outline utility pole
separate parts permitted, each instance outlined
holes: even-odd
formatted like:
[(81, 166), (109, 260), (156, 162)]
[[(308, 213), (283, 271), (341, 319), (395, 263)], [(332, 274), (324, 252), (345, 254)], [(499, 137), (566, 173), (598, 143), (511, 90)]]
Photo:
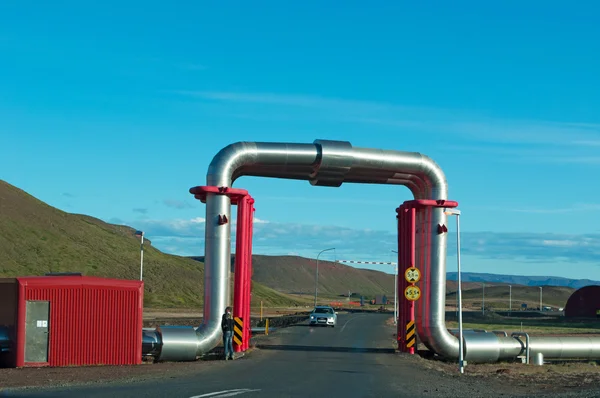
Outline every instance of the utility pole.
[(485, 315), (485, 283), (482, 283), (482, 315)]
[(143, 279), (143, 257), (144, 249), (143, 251), (144, 237), (144, 232), (142, 231), (136, 231), (135, 234), (136, 236), (140, 236), (141, 237), (140, 256), (140, 281), (144, 280)]
[(457, 300), (458, 315), (459, 337), (459, 370), (461, 374), (464, 373), (465, 362), (464, 359), (464, 349), (463, 330), (462, 307), (462, 289), (461, 266), (461, 252), (460, 229), (460, 217), (461, 211), (457, 209), (447, 209), (443, 212), (447, 215), (456, 215), (457, 253)]
[(512, 287), (513, 286), (509, 285), (509, 316), (511, 316), (512, 308)]
[[(399, 264), (398, 262), (395, 266), (395, 270), (394, 287), (395, 291), (394, 302), (394, 324), (397, 324), (398, 317), (399, 315), (398, 294), (398, 280)], [(392, 250), (392, 252), (398, 254), (398, 252), (394, 250)]]

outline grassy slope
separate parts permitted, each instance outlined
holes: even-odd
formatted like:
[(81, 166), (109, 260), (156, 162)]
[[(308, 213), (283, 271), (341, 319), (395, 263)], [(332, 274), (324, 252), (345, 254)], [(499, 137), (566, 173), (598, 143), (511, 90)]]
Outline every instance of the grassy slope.
[[(78, 272), (89, 275), (129, 279), (139, 279), (139, 241), (132, 228), (110, 224), (88, 216), (65, 213), (42, 202), (12, 185), (0, 180), (0, 276), (42, 275), (49, 272)], [(201, 306), (203, 297), (204, 268), (202, 263), (186, 258), (165, 254), (152, 247), (150, 242), (145, 243), (144, 264), (145, 300), (146, 306), (163, 307), (188, 307)], [(255, 300), (263, 300), (266, 305), (289, 305), (295, 303), (294, 299), (254, 282), (253, 287)]]

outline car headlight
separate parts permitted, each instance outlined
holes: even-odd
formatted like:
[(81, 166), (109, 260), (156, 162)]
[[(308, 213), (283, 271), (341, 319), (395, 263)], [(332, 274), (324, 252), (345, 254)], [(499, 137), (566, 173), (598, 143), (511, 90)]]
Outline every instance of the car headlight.
[(331, 318), (328, 318), (328, 322), (329, 321), (333, 322), (334, 318), (333, 317), (329, 317)]
[(310, 317), (311, 320), (314, 320), (315, 318), (312, 314)]

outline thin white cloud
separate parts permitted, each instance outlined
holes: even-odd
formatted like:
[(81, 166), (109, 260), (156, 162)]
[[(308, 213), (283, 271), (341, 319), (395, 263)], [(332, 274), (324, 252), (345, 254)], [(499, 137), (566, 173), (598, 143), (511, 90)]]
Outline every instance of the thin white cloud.
[(564, 164), (575, 164), (596, 165), (600, 164), (600, 156), (596, 147), (583, 145), (575, 145), (575, 141), (564, 140), (557, 140), (553, 143), (548, 142), (543, 146), (539, 143), (534, 146), (498, 145), (491, 146), (481, 145), (449, 145), (445, 148), (456, 153), (466, 153), (478, 155), (493, 155), (490, 160), (500, 161), (505, 162), (529, 164), (533, 163)]
[[(559, 208), (517, 208), (509, 207), (503, 208), (503, 211), (508, 212), (526, 213), (533, 214), (553, 214), (570, 213), (579, 212), (596, 211), (600, 210), (600, 204), (589, 203), (591, 204), (573, 204), (575, 205)], [(488, 207), (484, 209), (491, 210), (497, 210), (497, 207)]]
[[(600, 140), (579, 140), (577, 141), (573, 141), (572, 143), (576, 145), (588, 146), (592, 146), (596, 147), (600, 146)], [(599, 130), (600, 130), (600, 126), (596, 128)]]
[(542, 243), (543, 245), (547, 246), (568, 247), (578, 246), (579, 242), (572, 240), (543, 240)]
[(421, 108), (411, 107), (403, 107), (398, 105), (375, 102), (322, 97), (318, 96), (294, 95), (286, 95), (271, 93), (252, 93), (230, 92), (200, 91), (174, 91), (174, 93), (198, 98), (234, 102), (267, 104), (315, 108), (346, 109), (351, 108), (360, 109), (366, 111), (398, 110), (413, 111)]
[(324, 112), (339, 121), (387, 126), (407, 131), (411, 130), (424, 131), (447, 138), (449, 133), (481, 142), (533, 144), (564, 145), (587, 147), (598, 142), (597, 138), (600, 133), (600, 125), (587, 123), (500, 119), (454, 109), (439, 109), (423, 107), (413, 107), (381, 102), (353, 100), (306, 95), (290, 95), (270, 93), (256, 93), (205, 91), (174, 91), (178, 94), (207, 100), (246, 104), (260, 104), (281, 107), (300, 108), (304, 110), (303, 117), (311, 117), (305, 112), (312, 109)]
[(263, 202), (267, 200), (272, 201), (279, 201), (287, 203), (333, 203), (337, 204), (341, 203), (365, 205), (377, 205), (398, 206), (398, 200), (359, 199), (353, 198), (352, 197), (344, 196), (333, 198), (326, 198), (315, 196), (280, 196), (260, 195), (260, 201)]
[(173, 199), (166, 199), (162, 201), (165, 206), (177, 209), (182, 209), (193, 208), (194, 206), (187, 202), (182, 201)]

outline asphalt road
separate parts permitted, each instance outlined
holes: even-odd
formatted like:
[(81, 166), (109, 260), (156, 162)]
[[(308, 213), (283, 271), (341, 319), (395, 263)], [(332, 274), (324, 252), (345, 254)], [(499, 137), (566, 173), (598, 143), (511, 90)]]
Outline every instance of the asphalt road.
[(106, 383), (56, 389), (46, 389), (15, 393), (9, 396), (34, 397), (169, 397), (177, 398), (228, 397), (410, 397), (468, 397), (511, 396), (500, 386), (493, 386), (471, 377), (451, 377), (427, 368), (414, 356), (394, 354), (394, 327), (386, 324), (391, 316), (384, 314), (339, 314), (337, 328), (311, 327), (305, 324), (281, 329), (269, 336), (257, 339), (258, 349), (246, 356), (234, 361), (215, 361), (194, 374), (166, 377), (149, 381)]
[(39, 390), (12, 396), (33, 397), (174, 397), (219, 397), (223, 396), (264, 397), (304, 397), (308, 396), (349, 397), (374, 397), (399, 396), (397, 386), (402, 383), (393, 382), (398, 378), (397, 370), (388, 363), (393, 359), (393, 328), (385, 323), (391, 316), (383, 314), (340, 314), (336, 328), (314, 327), (303, 324), (281, 329), (267, 338), (258, 340), (258, 349), (247, 356), (235, 361), (221, 361), (195, 375), (138, 383), (93, 385), (59, 389)]

